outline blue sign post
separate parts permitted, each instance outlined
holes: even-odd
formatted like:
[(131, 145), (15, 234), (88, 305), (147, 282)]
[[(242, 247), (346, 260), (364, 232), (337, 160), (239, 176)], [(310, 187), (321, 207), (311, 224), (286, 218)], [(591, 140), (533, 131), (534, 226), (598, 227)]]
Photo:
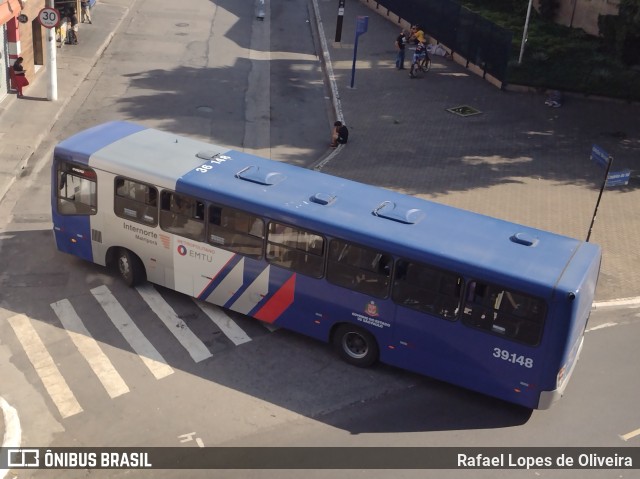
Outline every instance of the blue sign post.
[(631, 169), (627, 169), (623, 170), (609, 173), (607, 177), (606, 183), (606, 187), (622, 186), (626, 186), (629, 181), (631, 173)]
[(593, 144), (590, 159), (596, 163), (599, 167), (606, 168), (609, 161), (609, 154), (603, 149), (597, 145)]
[(594, 144), (592, 148), (591, 159), (596, 162), (600, 166), (606, 168), (604, 178), (600, 189), (598, 198), (595, 207), (592, 219), (586, 240), (586, 242), (589, 242), (593, 227), (595, 222), (600, 201), (606, 185), (613, 159), (605, 150)]
[[(632, 170), (626, 169), (619, 171), (611, 172), (607, 174), (606, 179), (605, 187), (626, 186), (629, 181)], [(593, 144), (590, 158), (599, 166), (606, 169), (613, 158), (602, 148), (595, 144)]]
[(356, 34), (355, 39), (353, 59), (352, 70), (351, 82), (350, 87), (353, 88), (355, 81), (355, 73), (358, 42), (360, 35), (366, 33), (368, 29), (368, 16), (356, 16)]

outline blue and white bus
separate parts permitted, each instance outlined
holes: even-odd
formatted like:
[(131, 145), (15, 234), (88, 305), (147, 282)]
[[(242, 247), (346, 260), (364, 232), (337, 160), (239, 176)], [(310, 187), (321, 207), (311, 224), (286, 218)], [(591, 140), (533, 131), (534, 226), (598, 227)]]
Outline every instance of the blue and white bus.
[(344, 360), (358, 366), (369, 366), (377, 360), (531, 408), (546, 408), (563, 393), (579, 356), (599, 274), (601, 250), (597, 245), (424, 200), (126, 122), (111, 122), (82, 131), (56, 145), (52, 167), (52, 213), (57, 249), (103, 266), (114, 266), (129, 286), (146, 280), (220, 306), (333, 344)]

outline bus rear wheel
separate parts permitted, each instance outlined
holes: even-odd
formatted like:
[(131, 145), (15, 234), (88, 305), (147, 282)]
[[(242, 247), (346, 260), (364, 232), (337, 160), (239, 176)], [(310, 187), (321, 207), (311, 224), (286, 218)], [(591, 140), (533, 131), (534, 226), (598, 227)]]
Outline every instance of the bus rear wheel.
[(118, 251), (117, 262), (119, 274), (127, 285), (131, 287), (138, 285), (145, 280), (145, 272), (143, 263), (134, 253), (124, 248), (120, 248)]
[(378, 360), (379, 352), (378, 345), (373, 335), (361, 328), (348, 324), (342, 324), (335, 332), (333, 339), (333, 344), (341, 357), (350, 364), (360, 367), (367, 367), (372, 365)]

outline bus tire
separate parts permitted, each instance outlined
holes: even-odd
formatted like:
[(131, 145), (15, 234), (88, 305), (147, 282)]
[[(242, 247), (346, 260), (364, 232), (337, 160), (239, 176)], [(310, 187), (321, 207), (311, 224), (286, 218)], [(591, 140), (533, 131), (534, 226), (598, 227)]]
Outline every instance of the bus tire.
[(143, 282), (146, 278), (144, 266), (142, 262), (137, 255), (124, 248), (119, 248), (117, 256), (117, 266), (120, 276), (129, 287), (133, 287)]
[(361, 328), (350, 324), (343, 324), (338, 327), (333, 336), (333, 344), (341, 358), (348, 363), (358, 367), (369, 367), (377, 361), (379, 356), (379, 348), (376, 339), (372, 334)]

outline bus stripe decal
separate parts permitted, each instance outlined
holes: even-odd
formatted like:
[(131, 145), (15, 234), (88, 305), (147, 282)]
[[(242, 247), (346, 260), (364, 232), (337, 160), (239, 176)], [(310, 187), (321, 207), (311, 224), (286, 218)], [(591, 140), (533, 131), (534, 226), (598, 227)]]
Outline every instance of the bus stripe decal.
[(252, 280), (248, 279), (243, 282), (247, 285), (239, 288), (235, 295), (228, 301), (225, 307), (244, 314), (249, 314), (269, 293), (269, 278), (270, 268), (268, 265), (257, 277)]
[(283, 312), (292, 304), (294, 299), (296, 274), (293, 274), (284, 284), (267, 302), (255, 315), (255, 318), (268, 323), (272, 323), (276, 321)]
[(196, 297), (201, 300), (206, 300), (218, 287), (225, 279), (229, 273), (240, 261), (244, 259), (241, 255), (234, 254), (220, 270), (216, 274), (201, 292)]

